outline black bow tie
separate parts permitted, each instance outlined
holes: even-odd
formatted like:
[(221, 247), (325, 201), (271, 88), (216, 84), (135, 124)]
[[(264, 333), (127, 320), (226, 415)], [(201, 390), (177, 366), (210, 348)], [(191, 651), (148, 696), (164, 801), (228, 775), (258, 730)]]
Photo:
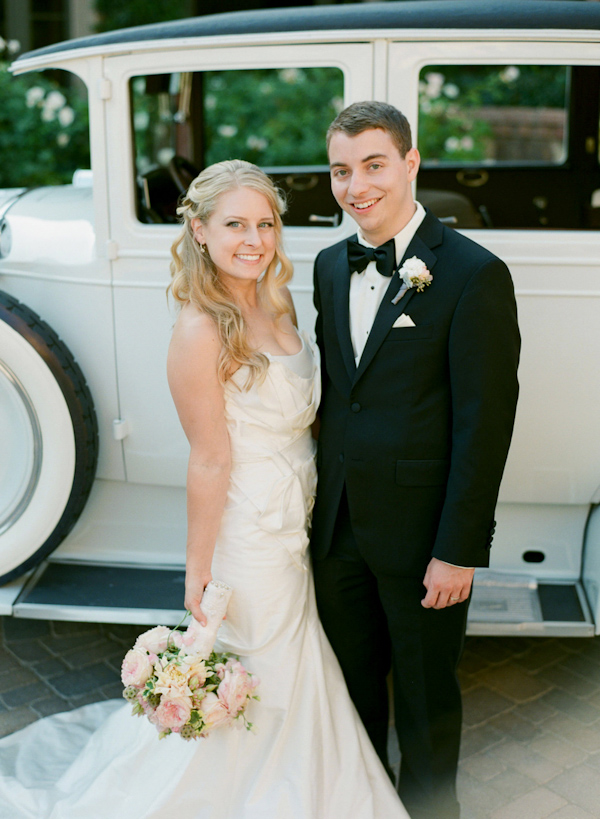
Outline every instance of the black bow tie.
[(356, 272), (362, 272), (370, 262), (375, 261), (378, 272), (382, 275), (389, 277), (393, 275), (395, 268), (395, 243), (393, 238), (382, 245), (376, 248), (367, 247), (357, 242), (351, 240), (347, 240), (347, 244), (348, 260), (351, 273)]

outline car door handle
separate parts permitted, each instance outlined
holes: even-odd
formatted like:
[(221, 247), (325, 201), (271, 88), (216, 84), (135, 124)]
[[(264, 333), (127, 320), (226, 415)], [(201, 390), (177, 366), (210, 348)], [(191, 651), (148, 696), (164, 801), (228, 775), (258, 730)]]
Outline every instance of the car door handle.
[(461, 170), (457, 172), (456, 177), (459, 184), (469, 187), (479, 187), (486, 184), (489, 178), (489, 173), (485, 170), (472, 170)]
[(331, 216), (325, 216), (313, 214), (310, 214), (308, 218), (310, 223), (325, 224), (330, 224), (335, 227), (339, 226), (340, 219), (339, 214), (337, 213)]

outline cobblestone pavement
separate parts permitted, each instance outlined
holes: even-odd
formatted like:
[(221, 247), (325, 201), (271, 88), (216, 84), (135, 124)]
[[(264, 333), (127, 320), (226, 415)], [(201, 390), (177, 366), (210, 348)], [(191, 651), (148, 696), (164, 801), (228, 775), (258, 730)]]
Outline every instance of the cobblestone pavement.
[[(600, 816), (600, 639), (493, 638), (469, 637), (461, 666), (465, 711), (459, 790), (464, 819), (587, 819)], [(121, 659), (143, 626), (38, 621), (0, 617), (0, 737), (19, 729), (43, 716), (121, 694), (119, 671)]]

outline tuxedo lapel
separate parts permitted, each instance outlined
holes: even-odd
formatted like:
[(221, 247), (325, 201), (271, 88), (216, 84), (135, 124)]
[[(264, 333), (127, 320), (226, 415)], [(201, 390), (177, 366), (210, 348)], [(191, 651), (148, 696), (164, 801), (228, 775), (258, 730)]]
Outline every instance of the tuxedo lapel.
[[(395, 272), (383, 298), (373, 324), (366, 344), (353, 378), (353, 384), (357, 382), (371, 362), (396, 319), (404, 312), (416, 292), (415, 288), (408, 289), (397, 304), (393, 304), (392, 300), (400, 289), (401, 283), (398, 272)], [(424, 220), (417, 232), (409, 244), (400, 264), (400, 268), (405, 260), (415, 256), (424, 262), (428, 269), (432, 271), (437, 261), (437, 257), (431, 248), (440, 244), (443, 230), (441, 223), (428, 211)], [(431, 286), (435, 286), (433, 281)]]
[(338, 341), (344, 362), (351, 382), (354, 377), (356, 366), (350, 331), (349, 304), (350, 274), (347, 257), (346, 244), (344, 243), (336, 262), (333, 272), (334, 280), (333, 284), (334, 312)]

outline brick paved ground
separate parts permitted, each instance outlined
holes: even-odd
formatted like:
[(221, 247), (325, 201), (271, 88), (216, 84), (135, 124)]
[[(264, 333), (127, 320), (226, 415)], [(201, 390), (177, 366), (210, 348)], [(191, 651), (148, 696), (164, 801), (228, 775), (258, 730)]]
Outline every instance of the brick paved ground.
[[(588, 819), (600, 816), (600, 639), (488, 638), (468, 638), (461, 669), (465, 706), (465, 725), (459, 783), (464, 819)], [(144, 626), (103, 625), (0, 618), (0, 737), (44, 716), (104, 698), (120, 697), (119, 666), (124, 653)]]

